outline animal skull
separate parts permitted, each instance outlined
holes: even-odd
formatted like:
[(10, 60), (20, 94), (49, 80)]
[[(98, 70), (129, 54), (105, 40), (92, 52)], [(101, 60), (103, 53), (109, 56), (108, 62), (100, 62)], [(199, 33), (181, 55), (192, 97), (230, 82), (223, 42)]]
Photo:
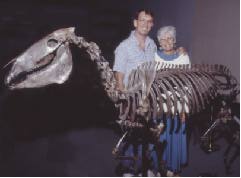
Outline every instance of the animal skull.
[(20, 55), (13, 59), (11, 62), (15, 62), (14, 63), (9, 73), (5, 79), (5, 84), (11, 89), (28, 88), (32, 88), (41, 87), (53, 83), (61, 84), (65, 82), (68, 78), (72, 70), (72, 57), (71, 52), (69, 48), (69, 41), (70, 37), (74, 35), (75, 27), (70, 27), (57, 30), (40, 40), (33, 45)]

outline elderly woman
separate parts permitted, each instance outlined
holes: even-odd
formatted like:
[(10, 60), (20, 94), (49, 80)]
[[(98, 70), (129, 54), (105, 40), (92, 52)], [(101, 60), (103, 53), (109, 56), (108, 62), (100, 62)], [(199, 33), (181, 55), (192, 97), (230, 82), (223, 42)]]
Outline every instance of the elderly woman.
[(176, 31), (175, 27), (171, 26), (164, 26), (159, 29), (157, 33), (157, 37), (160, 47), (157, 51), (155, 55), (155, 60), (158, 61), (164, 62), (170, 64), (190, 64), (189, 56), (186, 54), (185, 50), (181, 47), (180, 47), (177, 49), (175, 49), (176, 39)]
[[(178, 174), (181, 170), (181, 165), (186, 164), (187, 162), (187, 145), (185, 129), (185, 113), (181, 114), (177, 114), (173, 119), (167, 118), (166, 125), (164, 132), (160, 135), (160, 142), (166, 142), (164, 152), (162, 158), (166, 165), (168, 170), (172, 171), (173, 173)], [(157, 33), (157, 37), (160, 47), (157, 51), (155, 55), (155, 60), (163, 62), (170, 64), (190, 64), (189, 56), (184, 52), (180, 49), (182, 48), (175, 49), (176, 37), (176, 32), (175, 27), (171, 26), (164, 26), (159, 29)], [(178, 116), (181, 120), (181, 127), (178, 126)]]

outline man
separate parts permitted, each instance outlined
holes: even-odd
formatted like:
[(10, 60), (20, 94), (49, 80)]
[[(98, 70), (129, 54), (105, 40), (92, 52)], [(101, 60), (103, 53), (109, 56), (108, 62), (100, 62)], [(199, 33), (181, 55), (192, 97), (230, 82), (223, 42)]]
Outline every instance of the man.
[[(141, 64), (148, 61), (154, 60), (154, 56), (157, 48), (154, 42), (148, 35), (152, 28), (154, 23), (154, 19), (153, 14), (150, 10), (140, 9), (135, 15), (133, 22), (135, 29), (131, 32), (130, 36), (119, 44), (115, 51), (115, 60), (113, 68), (115, 72), (115, 77), (117, 81), (117, 89), (124, 90), (127, 85), (128, 81), (128, 76), (133, 68), (135, 69)], [(122, 151), (125, 156), (130, 156), (139, 157), (136, 161), (132, 161), (128, 160), (122, 161), (122, 176), (132, 176), (133, 174), (137, 176), (141, 172), (142, 166), (141, 145), (137, 143), (137, 137), (132, 134), (125, 143), (125, 147)]]
[(154, 60), (154, 55), (156, 51), (157, 48), (154, 42), (148, 35), (154, 24), (153, 20), (154, 20), (153, 14), (150, 10), (142, 9), (136, 13), (133, 23), (135, 28), (131, 33), (129, 37), (119, 44), (115, 51), (115, 60), (114, 64), (113, 69), (115, 72), (115, 77), (117, 81), (117, 88), (120, 90), (124, 90), (126, 85), (127, 85), (128, 80), (128, 76), (131, 70), (137, 68), (137, 66), (147, 61)]

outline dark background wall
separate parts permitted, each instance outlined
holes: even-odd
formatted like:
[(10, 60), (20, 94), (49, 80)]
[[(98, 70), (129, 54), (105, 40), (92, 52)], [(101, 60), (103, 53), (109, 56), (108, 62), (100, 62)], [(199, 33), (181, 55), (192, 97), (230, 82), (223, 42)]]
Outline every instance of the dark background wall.
[[(3, 84), (3, 78), (9, 68), (1, 69), (0, 74), (0, 127), (0, 175), (11, 176), (114, 176), (114, 168), (116, 163), (110, 153), (113, 146), (117, 141), (118, 129), (113, 122), (117, 116), (112, 104), (105, 95), (99, 84), (99, 76), (85, 51), (72, 47), (74, 68), (69, 80), (63, 85), (54, 85), (40, 89), (34, 89), (11, 92), (6, 91)], [(77, 34), (97, 43), (100, 47), (106, 59), (112, 64), (114, 59), (112, 53), (121, 40), (127, 37), (132, 29), (132, 15), (138, 8), (149, 7), (155, 12), (155, 25), (150, 35), (156, 41), (156, 32), (159, 27), (165, 25), (173, 25), (177, 27), (178, 45), (185, 47), (189, 53), (193, 63), (223, 63), (229, 66), (236, 77), (239, 77), (239, 45), (238, 41), (239, 33), (238, 20), (239, 0), (187, 0), (183, 1), (177, 0), (124, 0), (120, 1), (108, 0), (23, 0), (19, 1), (9, 0), (1, 0), (0, 5), (0, 68), (39, 39), (57, 29), (65, 27), (75, 26)], [(216, 166), (217, 160), (210, 158), (208, 166), (204, 168), (199, 164), (193, 163), (195, 170), (190, 164), (184, 175), (191, 176), (196, 175), (200, 172), (210, 168), (210, 173), (215, 165), (218, 171), (223, 165)], [(191, 148), (195, 156), (197, 149)], [(200, 156), (192, 159), (199, 160)], [(235, 175), (240, 174), (236, 170)], [(226, 62), (227, 57), (229, 62)]]
[(229, 67), (236, 78), (240, 81), (240, 20), (239, 16), (240, 10), (240, 0), (198, 0), (195, 5), (195, 12), (193, 20), (192, 37), (190, 42), (191, 46), (192, 61), (195, 63), (204, 63), (219, 64), (223, 64)]
[(9, 0), (11, 1), (2, 0), (1, 5), (0, 32), (1, 42), (0, 46), (2, 50), (0, 54), (0, 66), (2, 66), (9, 60), (17, 55), (32, 44), (37, 40), (56, 29), (64, 27), (75, 26), (78, 34), (96, 42), (100, 45), (105, 57), (113, 64), (113, 51), (120, 41), (129, 35), (131, 29), (133, 29), (132, 22), (132, 16), (135, 11), (140, 8), (147, 7), (151, 8), (155, 14), (155, 25), (150, 35), (156, 42), (156, 33), (159, 27), (165, 25), (174, 25), (177, 29), (177, 41), (179, 46), (184, 46), (190, 54), (193, 63), (215, 63), (224, 64), (230, 67), (235, 76), (239, 79), (239, 0), (214, 0), (210, 1), (206, 0), (200, 0), (196, 1), (190, 0), (181, 1), (175, 0), (161, 0), (157, 1), (153, 0), (145, 1), (146, 0), (135, 1), (130, 0), (118, 1), (106, 0), (102, 1), (92, 0), (72, 0), (68, 1), (62, 0), (47, 0), (42, 1), (38, 0), (32, 1), (27, 0), (19, 1)]
[(56, 29), (71, 26), (75, 26), (78, 34), (98, 43), (103, 51), (106, 58), (112, 62), (113, 60), (113, 51), (120, 41), (127, 37), (133, 28), (132, 21), (134, 12), (140, 8), (147, 7), (151, 8), (155, 14), (155, 25), (151, 33), (151, 37), (156, 40), (156, 32), (160, 26), (167, 25), (173, 25), (177, 27), (178, 33), (178, 42), (189, 50), (194, 9), (194, 1), (190, 0), (183, 2), (175, 0), (163, 0), (157, 1), (153, 0), (147, 1), (142, 0), (138, 1), (132, 1), (128, 0), (120, 1), (105, 0), (100, 2), (96, 0), (72, 0), (68, 1), (62, 0), (39, 1), (41, 0), (30, 1), (26, 0), (20, 1), (9, 0), (11, 1), (1, 1), (1, 17), (0, 21), (1, 25), (1, 49), (3, 49), (0, 55), (0, 62), (1, 66), (7, 61), (17, 55), (33, 43), (40, 38)]

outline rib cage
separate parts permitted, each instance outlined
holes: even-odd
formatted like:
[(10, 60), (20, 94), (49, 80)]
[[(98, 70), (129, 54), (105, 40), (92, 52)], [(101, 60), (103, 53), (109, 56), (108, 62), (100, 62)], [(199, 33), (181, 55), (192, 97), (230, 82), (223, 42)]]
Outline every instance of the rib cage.
[(187, 65), (173, 65), (153, 61), (145, 63), (140, 66), (135, 70), (132, 71), (129, 77), (127, 88), (129, 95), (126, 99), (119, 104), (120, 110), (120, 120), (125, 121), (125, 123), (139, 122), (137, 115), (138, 107), (142, 107), (145, 97), (148, 105), (148, 117), (145, 118), (154, 120), (158, 118), (170, 117), (172, 118), (177, 114), (183, 113), (190, 114), (195, 114), (207, 108), (218, 96), (226, 94), (230, 95), (237, 90), (237, 82), (228, 69), (228, 68), (222, 65), (205, 65), (201, 64)]

